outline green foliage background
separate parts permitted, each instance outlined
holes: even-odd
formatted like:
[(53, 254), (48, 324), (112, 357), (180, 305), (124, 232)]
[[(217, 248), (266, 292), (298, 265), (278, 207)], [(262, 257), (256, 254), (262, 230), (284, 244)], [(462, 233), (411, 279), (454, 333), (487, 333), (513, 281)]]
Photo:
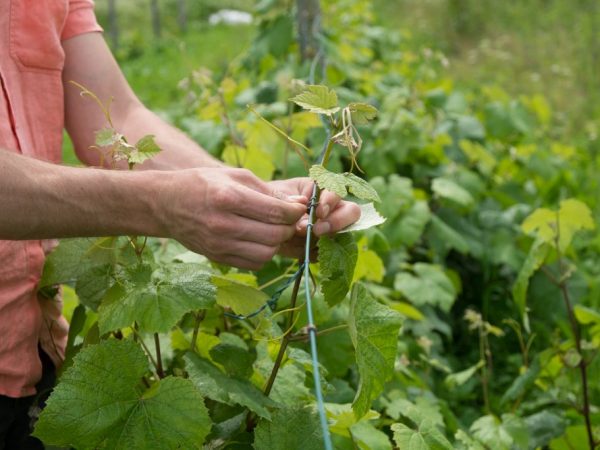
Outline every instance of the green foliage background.
[[(424, 2), (369, 2), (358, 0), (322, 1), (327, 68), (323, 82), (336, 91), (341, 103), (368, 102), (380, 110), (375, 122), (359, 128), (364, 144), (357, 161), (381, 199), (376, 207), (388, 220), (379, 228), (320, 244), (326, 255), (314, 269), (324, 287), (334, 273), (358, 283), (346, 297), (331, 302), (316, 290), (316, 320), (321, 330), (331, 330), (318, 338), (330, 429), (337, 449), (589, 449), (585, 425), (581, 368), (587, 375), (590, 420), (596, 442), (600, 441), (600, 359), (599, 264), (596, 108), (579, 99), (579, 85), (553, 81), (536, 52), (520, 53), (520, 45), (545, 45), (535, 24), (547, 17), (551, 25), (580, 20), (592, 8), (581, 27), (593, 53), (596, 12), (586, 1), (569, 8), (565, 2), (496, 2), (488, 9), (472, 1)], [(277, 259), (255, 275), (215, 266), (171, 242), (151, 241), (139, 255), (122, 239), (65, 241), (47, 264), (43, 284), (64, 283), (72, 327), (69, 352), (69, 366), (36, 431), (50, 443), (77, 447), (148, 448), (148, 433), (159, 448), (176, 448), (178, 442), (201, 448), (204, 438), (211, 448), (322, 448), (314, 403), (302, 312), (293, 326), (295, 337), (268, 399), (261, 392), (287, 326), (284, 313), (268, 312), (246, 323), (223, 317), (223, 308), (245, 315), (266, 300), (276, 286), (268, 283), (288, 270), (289, 261)], [(239, 28), (194, 26), (184, 38), (170, 34), (148, 48), (134, 31), (123, 39), (138, 50), (118, 52), (126, 74), (143, 99), (228, 163), (249, 168), (263, 178), (305, 176), (307, 171), (290, 146), (246, 108), (247, 104), (317, 153), (325, 137), (317, 116), (294, 108), (287, 100), (299, 91), (297, 79), (307, 79), (311, 64), (299, 61), (290, 2), (264, 1), (254, 9), (259, 25)], [(167, 377), (156, 381), (140, 345), (153, 357), (153, 332), (158, 330)], [(539, 66), (539, 89), (522, 80), (518, 65), (526, 56)], [(500, 32), (507, 32), (514, 45), (501, 69), (493, 62)], [(563, 64), (584, 63), (585, 51), (568, 54), (560, 45), (552, 45)], [(341, 172), (353, 166), (347, 151), (336, 152), (328, 168)], [(468, 65), (465, 55), (481, 36), (492, 40), (477, 55), (477, 64)], [(57, 410), (95, 419), (65, 429)], [(349, 254), (356, 252), (356, 267), (334, 254)], [(594, 78), (574, 69), (575, 75), (594, 87)], [(85, 393), (90, 384), (106, 386), (99, 394)], [(291, 300), (287, 291), (277, 307), (284, 311)], [(220, 41), (227, 52), (209, 52)], [(180, 405), (165, 415), (165, 405)], [(128, 327), (135, 316), (139, 329)], [(549, 6), (538, 16), (539, 3)], [(133, 334), (139, 343), (131, 350)]]

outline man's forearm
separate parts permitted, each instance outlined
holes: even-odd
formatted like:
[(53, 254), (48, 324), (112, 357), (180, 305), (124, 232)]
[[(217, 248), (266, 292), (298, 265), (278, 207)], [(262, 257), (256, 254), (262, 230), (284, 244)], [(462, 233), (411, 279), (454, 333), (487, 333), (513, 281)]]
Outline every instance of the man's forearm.
[(131, 234), (162, 235), (161, 227), (154, 218), (159, 216), (157, 212), (157, 200), (160, 196), (160, 180), (156, 178), (157, 172), (126, 173), (117, 171), (71, 168), (49, 164), (0, 149), (0, 239), (33, 239)]

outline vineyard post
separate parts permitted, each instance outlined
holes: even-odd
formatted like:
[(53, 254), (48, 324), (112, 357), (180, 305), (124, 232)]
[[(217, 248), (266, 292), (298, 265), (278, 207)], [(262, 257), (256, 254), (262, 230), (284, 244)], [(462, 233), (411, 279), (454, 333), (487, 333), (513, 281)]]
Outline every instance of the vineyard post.
[(321, 13), (319, 0), (297, 0), (296, 4), (297, 10), (298, 38), (301, 60), (306, 61), (312, 60), (318, 52), (317, 31), (321, 17)]

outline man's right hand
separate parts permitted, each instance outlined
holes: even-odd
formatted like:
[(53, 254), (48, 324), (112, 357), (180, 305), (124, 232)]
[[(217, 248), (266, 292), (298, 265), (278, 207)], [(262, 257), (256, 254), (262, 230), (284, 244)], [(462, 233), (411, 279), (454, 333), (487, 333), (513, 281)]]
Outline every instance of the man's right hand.
[(308, 200), (305, 196), (284, 197), (270, 186), (245, 169), (221, 168), (203, 168), (171, 172), (165, 188), (161, 190), (157, 209), (154, 214), (162, 224), (162, 234), (177, 240), (193, 251), (203, 254), (214, 261), (246, 269), (258, 270), (278, 252), (280, 245), (292, 238), (296, 231), (296, 224), (305, 213)]

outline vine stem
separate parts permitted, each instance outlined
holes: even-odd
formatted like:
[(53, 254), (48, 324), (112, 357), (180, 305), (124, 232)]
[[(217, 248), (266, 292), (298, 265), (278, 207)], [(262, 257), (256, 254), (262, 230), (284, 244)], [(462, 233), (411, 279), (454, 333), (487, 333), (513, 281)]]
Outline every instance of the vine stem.
[[(567, 309), (570, 325), (575, 338), (576, 349), (580, 356), (580, 361), (578, 365), (582, 384), (583, 407), (581, 411), (585, 421), (588, 440), (589, 445), (591, 450), (594, 450), (596, 445), (593, 434), (590, 413), (589, 391), (587, 375), (587, 362), (583, 355), (581, 345), (581, 333), (574, 314), (569, 292), (565, 281), (561, 281), (559, 285), (560, 290)], [(562, 261), (560, 258), (559, 263), (562, 267)]]
[(302, 277), (302, 273), (296, 278), (291, 296), (290, 309), (286, 328), (287, 330), (282, 339), (278, 354), (275, 361), (273, 368), (264, 389), (264, 392), (267, 397), (270, 393), (272, 388), (290, 340), (293, 330), (295, 307), (298, 293)]
[(192, 338), (191, 347), (194, 352), (196, 351), (197, 340), (199, 331), (200, 325), (205, 316), (205, 310), (196, 313), (195, 316), (195, 321)]
[(585, 421), (588, 441), (590, 450), (595, 450), (596, 443), (594, 438), (590, 414), (590, 408), (589, 391), (587, 375), (587, 368), (588, 364), (583, 354), (581, 344), (581, 331), (576, 320), (567, 284), (567, 278), (563, 275), (568, 273), (564, 266), (564, 263), (560, 247), (560, 218), (557, 211), (556, 223), (557, 225), (557, 231), (555, 239), (559, 268), (560, 277), (558, 281), (558, 286), (561, 292), (566, 307), (570, 325), (574, 336), (576, 349), (580, 357), (580, 360), (578, 365), (582, 384), (583, 407), (581, 411)]
[(137, 325), (136, 323), (132, 329), (134, 334), (134, 335), (144, 350), (158, 374), (158, 365), (155, 359), (147, 346), (144, 341), (144, 340), (137, 329)]
[(479, 324), (479, 336), (480, 356), (480, 360), (485, 362), (481, 367), (482, 384), (484, 401), (485, 409), (487, 414), (491, 413), (490, 412), (490, 408), (488, 388), (489, 378), (487, 363), (486, 353), (483, 328), (483, 324)]
[(162, 379), (166, 376), (165, 375), (163, 368), (161, 354), (160, 342), (158, 333), (154, 333), (154, 339), (156, 351), (157, 371), (158, 376)]

